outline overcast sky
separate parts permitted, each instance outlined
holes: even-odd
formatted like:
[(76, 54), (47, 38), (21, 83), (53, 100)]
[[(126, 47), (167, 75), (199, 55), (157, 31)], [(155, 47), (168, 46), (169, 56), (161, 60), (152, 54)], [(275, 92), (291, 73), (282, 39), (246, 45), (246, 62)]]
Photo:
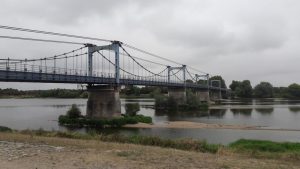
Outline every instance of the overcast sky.
[[(0, 25), (6, 25), (51, 31), (118, 40), (191, 66), (214, 75), (221, 75), (229, 85), (232, 80), (240, 80), (249, 79), (253, 86), (262, 81), (269, 81), (275, 86), (286, 86), (291, 83), (299, 83), (300, 64), (300, 0), (228, 0), (224, 1), (214, 0), (107, 0), (1, 0), (0, 13)], [(11, 58), (33, 57), (43, 55), (51, 56), (57, 52), (71, 48), (64, 46), (56, 46), (34, 42), (29, 42), (0, 39), (0, 54), (2, 58), (13, 57)], [(15, 83), (1, 83), (1, 88), (10, 87), (24, 89), (41, 88), (41, 89), (58, 87), (65, 88), (74, 87), (74, 85)], [(41, 37), (33, 34), (16, 33), (0, 29), (0, 35), (20, 35), (30, 37)], [(155, 60), (150, 57), (146, 59)]]

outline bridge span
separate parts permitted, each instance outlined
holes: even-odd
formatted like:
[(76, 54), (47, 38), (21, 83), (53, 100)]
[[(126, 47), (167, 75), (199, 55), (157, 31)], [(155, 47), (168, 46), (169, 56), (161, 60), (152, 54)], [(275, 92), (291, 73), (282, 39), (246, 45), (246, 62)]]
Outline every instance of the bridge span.
[[(141, 53), (155, 57), (160, 57), (123, 43), (119, 41), (110, 41), (105, 45), (97, 45), (89, 43), (83, 43), (63, 41), (57, 41), (41, 39), (25, 38), (6, 36), (0, 36), (0, 38), (41, 41), (55, 43), (65, 43), (75, 45), (80, 45), (80, 47), (64, 53), (48, 57), (15, 59), (16, 58), (0, 58), (0, 82), (25, 82), (48, 83), (60, 83), (87, 84), (89, 95), (87, 109), (87, 115), (94, 117), (110, 117), (119, 116), (121, 112), (120, 105), (119, 91), (121, 86), (132, 85), (169, 87), (169, 96), (173, 97), (180, 103), (184, 103), (186, 99), (186, 89), (193, 89), (201, 101), (210, 102), (211, 98), (221, 99), (221, 92), (226, 92), (227, 88), (221, 88), (221, 81), (217, 80), (210, 81), (209, 73), (200, 72), (189, 66), (182, 64), (182, 65), (168, 59), (162, 58), (171, 63), (165, 64), (154, 61), (144, 57), (133, 56), (132, 53), (136, 54)], [(20, 27), (20, 31), (25, 31), (28, 29), (22, 30)], [(217, 82), (217, 86), (212, 84)]]

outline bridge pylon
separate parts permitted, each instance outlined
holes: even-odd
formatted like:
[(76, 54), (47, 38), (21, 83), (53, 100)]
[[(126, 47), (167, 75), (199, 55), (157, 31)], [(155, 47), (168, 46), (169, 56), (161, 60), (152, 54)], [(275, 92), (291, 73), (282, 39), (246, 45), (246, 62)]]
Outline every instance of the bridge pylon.
[(195, 91), (195, 93), (198, 98), (201, 102), (205, 102), (209, 103), (211, 102), (210, 95), (210, 89), (209, 85), (210, 87), (209, 78), (209, 74), (202, 75), (196, 74), (195, 75), (196, 83), (199, 83), (199, 80), (203, 80), (204, 81), (206, 86), (207, 86), (207, 87), (206, 91), (205, 89), (199, 90), (199, 89)]
[(87, 87), (89, 96), (88, 95), (87, 108), (87, 116), (97, 118), (111, 118), (121, 116), (121, 105), (119, 92), (120, 90), (120, 57), (119, 48), (121, 44), (119, 41), (113, 41), (112, 44), (104, 46), (98, 46), (90, 44), (87, 44), (88, 50), (88, 76), (93, 76), (93, 53), (98, 52), (102, 50), (108, 50), (114, 52), (115, 60), (115, 73), (114, 71), (115, 84), (114, 86), (108, 85), (102, 85), (94, 86), (91, 84)]
[(119, 48), (121, 44), (121, 42), (117, 41), (112, 41), (112, 44), (103, 46), (98, 46), (91, 44), (86, 44), (86, 45), (88, 48), (88, 76), (93, 76), (93, 53), (98, 52), (102, 50), (109, 50), (114, 52), (115, 58), (115, 64), (114, 62), (115, 68), (115, 82), (117, 86), (120, 84), (120, 55)]
[(184, 86), (183, 88), (179, 88), (169, 87), (168, 90), (168, 96), (174, 98), (176, 102), (180, 105), (185, 104), (186, 102), (186, 65), (182, 65), (181, 67), (175, 67), (167, 66), (168, 72), (168, 83), (172, 83), (170, 78), (171, 76), (171, 72), (174, 70), (182, 71), (183, 80)]
[(182, 65), (181, 67), (175, 67), (167, 66), (168, 72), (167, 77), (168, 75), (168, 83), (171, 83), (170, 76), (171, 78), (171, 72), (174, 70), (182, 71), (183, 79), (184, 84), (186, 84), (186, 65)]

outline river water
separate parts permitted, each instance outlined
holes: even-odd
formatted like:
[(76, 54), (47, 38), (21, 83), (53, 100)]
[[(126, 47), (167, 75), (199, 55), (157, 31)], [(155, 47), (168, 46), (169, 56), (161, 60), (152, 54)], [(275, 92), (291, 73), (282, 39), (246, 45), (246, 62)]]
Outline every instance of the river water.
[[(258, 139), (278, 141), (285, 141), (300, 142), (300, 100), (269, 99), (255, 100), (228, 100), (217, 106), (211, 106), (208, 111), (191, 112), (165, 113), (157, 112), (153, 109), (154, 99), (122, 99), (122, 113), (125, 113), (124, 105), (128, 103), (137, 103), (141, 106), (141, 110), (137, 113), (153, 117), (153, 123), (164, 123), (170, 121), (187, 121), (207, 123), (228, 124), (235, 124), (255, 126), (260, 126), (269, 129), (277, 129), (279, 130), (249, 130), (215, 129), (168, 129), (164, 128), (146, 129), (125, 129), (109, 130), (105, 129), (101, 132), (113, 132), (128, 135), (135, 134), (157, 136), (167, 138), (192, 138), (205, 140), (210, 143), (216, 143), (227, 144), (241, 138), (252, 139)], [(0, 126), (6, 126), (11, 128), (20, 130), (27, 129), (37, 129), (42, 128), (46, 130), (71, 130), (58, 125), (57, 119), (59, 115), (65, 114), (72, 104), (77, 104), (84, 113), (86, 109), (86, 99), (0, 99)], [(85, 132), (86, 129), (76, 129), (80, 132)], [(284, 129), (283, 132), (279, 129)]]

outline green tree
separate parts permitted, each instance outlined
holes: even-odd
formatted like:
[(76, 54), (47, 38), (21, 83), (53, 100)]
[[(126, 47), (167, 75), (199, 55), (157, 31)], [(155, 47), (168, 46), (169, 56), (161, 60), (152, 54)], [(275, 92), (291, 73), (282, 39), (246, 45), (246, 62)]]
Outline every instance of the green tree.
[[(209, 78), (209, 81), (216, 80), (221, 80), (221, 88), (227, 88), (225, 81), (221, 76), (213, 76)], [(213, 86), (217, 86), (219, 84), (213, 84)]]
[(140, 111), (140, 105), (137, 103), (129, 103), (125, 104), (125, 110), (127, 115), (131, 116), (135, 116), (138, 111)]
[(292, 84), (288, 86), (288, 91), (289, 97), (294, 98), (300, 98), (300, 85), (295, 83)]
[(201, 79), (197, 81), (197, 84), (206, 85), (207, 85), (207, 80), (205, 80)]
[(195, 110), (196, 110), (201, 106), (201, 102), (199, 98), (199, 97), (196, 96), (195, 93), (194, 94), (191, 90), (187, 90), (187, 95), (186, 93), (187, 97), (187, 103), (188, 109)]
[(229, 87), (232, 91), (235, 91), (237, 87), (238, 87), (242, 84), (240, 83), (242, 82), (233, 80)]
[(187, 83), (192, 83), (190, 84), (194, 83), (191, 79), (187, 79), (186, 82)]
[(261, 82), (261, 83), (255, 86), (254, 89), (254, 95), (259, 98), (269, 98), (273, 97), (273, 86), (268, 82)]
[(232, 89), (234, 96), (240, 97), (243, 98), (251, 98), (252, 96), (253, 90), (251, 84), (249, 80), (246, 80), (242, 81), (233, 81), (231, 85), (230, 86), (231, 90)]
[(150, 93), (150, 97), (156, 98), (154, 97), (158, 96), (162, 95), (162, 92), (160, 88), (156, 88)]
[(274, 97), (281, 98), (288, 98), (289, 97), (288, 88), (289, 87), (273, 87), (273, 93)]
[(72, 104), (71, 108), (67, 111), (67, 116), (70, 118), (77, 118), (81, 117), (81, 112), (79, 108), (78, 108), (76, 104)]
[(128, 97), (128, 95), (132, 95), (139, 96), (140, 94), (140, 88), (132, 85), (131, 86), (127, 86), (125, 89), (125, 93)]

